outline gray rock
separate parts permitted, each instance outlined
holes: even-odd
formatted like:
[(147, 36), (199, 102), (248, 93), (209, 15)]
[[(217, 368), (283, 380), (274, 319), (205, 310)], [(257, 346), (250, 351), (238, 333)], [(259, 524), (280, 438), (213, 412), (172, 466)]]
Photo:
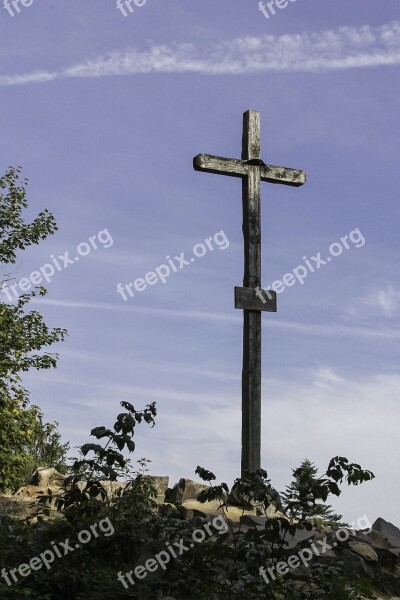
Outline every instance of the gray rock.
[[(207, 518), (224, 515), (224, 513), (220, 507), (221, 503), (216, 500), (204, 503), (194, 500), (185, 501), (180, 507), (183, 519), (191, 520), (195, 517), (200, 517)], [(239, 524), (241, 518), (244, 514), (256, 516), (256, 511), (254, 510), (247, 511), (235, 506), (225, 506), (225, 515), (230, 522)]]
[(119, 481), (112, 482), (107, 480), (103, 480), (100, 482), (106, 493), (108, 499), (113, 499), (117, 491), (126, 489), (127, 483), (128, 482), (117, 482)]
[(163, 496), (168, 488), (169, 484), (169, 476), (148, 476), (152, 481), (152, 483), (156, 490), (158, 496)]
[(384, 537), (382, 533), (378, 531), (372, 529), (368, 536), (369, 540), (372, 542), (372, 546), (375, 548), (384, 549), (389, 549), (390, 546), (388, 540)]
[(181, 504), (179, 508), (182, 518), (186, 520), (192, 520), (195, 518), (206, 518), (208, 515), (210, 510), (214, 511), (213, 514), (222, 514), (222, 512), (218, 510), (220, 503), (215, 500), (210, 507), (210, 503), (203, 504), (195, 500), (189, 500)]
[(378, 562), (378, 556), (374, 549), (368, 545), (368, 544), (356, 541), (350, 541), (348, 544), (350, 550), (361, 557), (368, 562)]
[(391, 523), (386, 521), (382, 518), (378, 518), (373, 525), (372, 529), (381, 533), (388, 542), (390, 548), (400, 548), (400, 529)]
[(311, 550), (313, 553), (315, 558), (314, 560), (319, 563), (326, 564), (331, 564), (337, 561), (337, 556), (334, 550), (329, 548), (325, 550), (323, 545), (319, 544), (317, 539), (315, 537), (311, 545)]
[(249, 527), (256, 527), (260, 529), (264, 529), (266, 521), (266, 517), (253, 515), (246, 515), (246, 514), (240, 517), (240, 524)]
[(165, 493), (165, 497), (164, 501), (167, 503), (177, 503), (181, 504), (188, 500), (197, 500), (199, 493), (203, 490), (207, 489), (209, 486), (194, 481), (190, 479), (185, 478), (181, 478), (177, 484), (175, 484), (173, 488), (168, 488)]
[(48, 495), (50, 490), (54, 497), (60, 494), (60, 487), (52, 485), (53, 486), (42, 486), (28, 485), (20, 488), (14, 493), (14, 496), (17, 497), (29, 498), (33, 500), (41, 496)]
[[(260, 529), (265, 529), (265, 524), (268, 519), (278, 518), (282, 518), (286, 519), (286, 516), (275, 509), (271, 510), (271, 511), (267, 510), (267, 515), (263, 515), (245, 514), (240, 518), (240, 524), (250, 528), (258, 527), (256, 528)], [(229, 506), (228, 509), (231, 510), (233, 509)], [(228, 516), (229, 512), (228, 510)]]
[[(111, 482), (107, 480), (103, 480), (99, 483), (101, 483), (106, 492), (109, 499), (113, 498), (116, 492), (121, 489), (124, 490), (129, 483), (125, 481), (119, 481)], [(145, 477), (151, 480), (152, 484), (157, 492), (157, 496), (163, 496), (168, 486), (169, 477), (165, 476), (154, 476), (146, 475)], [(85, 485), (85, 482), (79, 482), (79, 487), (81, 484)]]
[(373, 579), (375, 574), (373, 568), (369, 566), (363, 558), (357, 554), (354, 553), (346, 549), (341, 552), (340, 557), (343, 561), (345, 569), (350, 573), (355, 573), (363, 577), (367, 576), (368, 578)]
[(64, 481), (64, 476), (60, 473), (54, 468), (37, 468), (28, 482), (28, 486), (29, 485), (44, 487), (55, 486), (59, 485), (61, 487)]
[(312, 538), (315, 538), (316, 532), (312, 530), (310, 531), (305, 530), (297, 529), (294, 535), (291, 535), (288, 533), (285, 534), (285, 548), (293, 548), (297, 546), (301, 542), (308, 540), (311, 542)]

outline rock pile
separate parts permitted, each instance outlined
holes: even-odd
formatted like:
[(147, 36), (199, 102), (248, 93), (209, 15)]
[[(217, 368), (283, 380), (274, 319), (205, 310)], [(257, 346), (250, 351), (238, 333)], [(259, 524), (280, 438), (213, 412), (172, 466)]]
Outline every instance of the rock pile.
[[(285, 536), (286, 549), (292, 550), (294, 556), (302, 548), (310, 548), (313, 558), (324, 564), (333, 564), (338, 561), (342, 561), (349, 574), (354, 574), (374, 580), (379, 566), (389, 566), (385, 577), (390, 580), (391, 587), (400, 593), (400, 529), (382, 518), (377, 518), (371, 529), (358, 531), (347, 528), (316, 526), (310, 531), (298, 530), (294, 536)], [(159, 506), (159, 512), (187, 520), (192, 520), (199, 527), (217, 515), (221, 515), (220, 503), (216, 501), (202, 503), (198, 502), (198, 494), (208, 486), (186, 479), (182, 479), (173, 487), (166, 490), (164, 501)], [(275, 490), (271, 489), (271, 503), (265, 516), (254, 507), (247, 506), (245, 509), (239, 498), (228, 496), (226, 502), (225, 515), (229, 521), (233, 532), (238, 530), (247, 531), (253, 528), (264, 529), (267, 519), (281, 517), (285, 518), (279, 496)], [(391, 596), (390, 600), (400, 600), (400, 597)]]
[[(295, 553), (302, 541), (302, 547), (309, 547), (320, 562), (328, 564), (339, 560), (343, 562), (347, 571), (374, 580), (378, 565), (387, 565), (391, 567), (387, 575), (391, 580), (391, 588), (397, 590), (400, 597), (400, 529), (382, 518), (378, 518), (370, 530), (358, 531), (320, 526), (316, 526), (310, 531), (299, 531), (293, 536), (285, 538), (286, 547)], [(182, 477), (172, 488), (168, 487), (169, 477), (154, 477), (152, 479), (157, 492), (158, 513), (180, 519), (193, 521), (197, 527), (217, 516), (223, 514), (218, 501), (201, 503), (198, 499), (199, 493), (209, 486)], [(54, 469), (37, 469), (27, 486), (22, 487), (13, 495), (0, 495), (0, 522), (10, 516), (24, 519), (29, 513), (29, 506), (35, 499), (51, 490), (54, 496), (60, 495), (64, 477)], [(248, 505), (244, 508), (240, 504), (240, 500), (234, 496), (226, 497), (225, 515), (229, 521), (233, 532), (238, 530), (247, 531), (252, 528), (263, 529), (267, 519), (281, 517), (285, 518), (279, 496), (276, 491), (271, 489), (271, 503), (265, 516), (257, 508)], [(126, 487), (126, 482), (102, 482), (110, 499), (117, 489)], [(314, 550), (324, 548), (323, 552)]]

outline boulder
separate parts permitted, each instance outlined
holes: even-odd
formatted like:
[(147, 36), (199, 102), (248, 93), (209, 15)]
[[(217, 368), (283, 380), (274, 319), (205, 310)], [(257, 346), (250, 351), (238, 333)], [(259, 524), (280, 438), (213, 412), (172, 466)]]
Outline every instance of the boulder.
[(373, 548), (377, 549), (386, 550), (390, 548), (388, 541), (382, 534), (381, 532), (373, 530), (371, 530), (369, 534), (366, 536), (366, 543), (370, 543)]
[(282, 511), (275, 507), (275, 505), (271, 503), (267, 508), (266, 513), (265, 515), (261, 515), (259, 516), (264, 516), (270, 518), (283, 518), (287, 520), (288, 520), (286, 516)]
[(349, 550), (346, 549), (341, 552), (340, 557), (344, 564), (346, 571), (350, 573), (355, 573), (363, 577), (367, 576), (368, 578), (373, 579), (374, 575), (374, 569), (370, 567), (362, 557), (356, 554)]
[(117, 491), (121, 489), (122, 491), (127, 486), (127, 482), (122, 482), (114, 481), (112, 482), (107, 480), (103, 480), (100, 482), (106, 493), (108, 499), (112, 499), (115, 495)]
[[(0, 495), (0, 508), (1, 520), (4, 524), (11, 519), (24, 520), (34, 514), (36, 509), (34, 502), (37, 497), (32, 492), (24, 494), (22, 491), (20, 495), (15, 495), (4, 494)], [(60, 516), (55, 509), (51, 506), (51, 519), (56, 518)], [(32, 486), (33, 491), (34, 490), (42, 491), (42, 493), (47, 495), (48, 491), (48, 488), (38, 488)], [(57, 487), (55, 491), (60, 490)]]
[(49, 495), (49, 491), (54, 496), (59, 495), (60, 491), (60, 487), (56, 486), (42, 486), (29, 485), (19, 488), (13, 495), (17, 497), (22, 497), (31, 499), (32, 501), (43, 495)]
[(3, 525), (9, 524), (13, 518), (18, 518), (23, 519), (27, 517), (31, 512), (30, 507), (31, 501), (24, 498), (19, 499), (12, 496), (8, 494), (0, 494), (0, 524)]
[[(106, 480), (102, 480), (98, 483), (100, 483), (104, 490), (108, 499), (111, 500), (118, 490), (123, 489), (127, 486), (127, 482), (113, 482)], [(84, 480), (68, 485), (68, 490), (72, 486), (82, 491), (86, 488), (87, 482)], [(99, 500), (101, 497), (101, 493), (97, 497)]]
[[(252, 527), (256, 527), (261, 530), (265, 528), (265, 524), (268, 518), (282, 518), (286, 519), (286, 516), (278, 511), (274, 510), (276, 511), (271, 511), (271, 514), (268, 514), (268, 510), (266, 516), (255, 515), (250, 513), (249, 511), (245, 511), (245, 513), (240, 519), (240, 523), (245, 526), (250, 528)], [(229, 507), (230, 509), (234, 507)]]
[(203, 490), (208, 489), (209, 486), (194, 481), (190, 479), (185, 478), (181, 478), (177, 484), (175, 484), (173, 488), (166, 489), (164, 501), (167, 503), (176, 503), (181, 504), (189, 500), (197, 500), (199, 493)]
[(159, 496), (164, 496), (165, 493), (168, 488), (169, 484), (169, 476), (153, 476), (149, 475), (148, 477), (152, 480), (152, 483), (157, 492), (158, 497)]
[(325, 548), (325, 544), (326, 536), (324, 535), (317, 534), (312, 541), (310, 548), (315, 557), (315, 561), (319, 563), (332, 565), (332, 563), (337, 561), (337, 555), (332, 548)]
[(373, 525), (372, 529), (381, 533), (383, 537), (387, 540), (390, 548), (400, 548), (400, 529), (391, 523), (386, 521), (382, 518), (378, 518)]
[(311, 545), (311, 540), (315, 537), (316, 533), (314, 530), (308, 531), (304, 529), (297, 529), (295, 533), (292, 535), (288, 533), (284, 532), (284, 541), (285, 539), (284, 548), (293, 548), (298, 546), (302, 542), (309, 540)]
[(219, 509), (221, 503), (218, 500), (202, 503), (196, 500), (188, 500), (183, 502), (179, 508), (181, 514), (183, 519), (187, 520), (191, 520), (195, 517), (200, 517), (205, 518), (209, 516), (217, 516), (223, 514), (221, 509)]
[(54, 486), (62, 487), (65, 477), (54, 468), (37, 468), (28, 482), (28, 485), (44, 487)]
[[(183, 518), (190, 521), (194, 517), (207, 517), (220, 516), (224, 514), (221, 508), (219, 508), (221, 503), (218, 500), (202, 503), (195, 500), (189, 500), (181, 504), (180, 508)], [(243, 509), (235, 506), (227, 506), (225, 509), (225, 515), (229, 521), (239, 524), (243, 515), (247, 515), (256, 516), (256, 510), (245, 510), (243, 514)]]
[(374, 549), (368, 545), (368, 544), (356, 541), (350, 541), (348, 544), (349, 549), (353, 552), (361, 557), (368, 562), (378, 562), (378, 556)]

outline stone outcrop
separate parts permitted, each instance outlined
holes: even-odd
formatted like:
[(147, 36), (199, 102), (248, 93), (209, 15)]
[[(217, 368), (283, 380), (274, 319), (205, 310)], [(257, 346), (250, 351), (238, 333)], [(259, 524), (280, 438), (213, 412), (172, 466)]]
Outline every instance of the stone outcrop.
[(367, 562), (378, 562), (378, 556), (374, 549), (371, 546), (364, 542), (350, 541), (348, 544), (350, 550), (362, 558)]
[[(378, 518), (368, 532), (347, 530), (347, 535), (338, 535), (338, 528), (315, 525), (311, 531), (297, 530), (294, 535), (285, 535), (285, 548), (295, 553), (302, 547), (309, 547), (314, 555), (313, 560), (329, 565), (341, 560), (349, 573), (374, 580), (378, 567), (383, 564), (392, 566), (390, 576), (392, 588), (399, 591), (399, 597), (392, 597), (392, 600), (400, 600), (400, 529), (382, 518)], [(261, 514), (260, 507), (234, 491), (223, 499), (226, 504), (222, 509), (220, 501), (199, 502), (198, 497), (201, 491), (209, 488), (205, 484), (184, 478), (180, 479), (173, 487), (168, 487), (169, 478), (161, 476), (150, 476), (157, 493), (158, 513), (180, 520), (191, 521), (196, 528), (217, 516), (224, 515), (230, 523), (230, 533), (240, 530), (245, 532), (255, 528), (263, 530), (268, 519), (285, 518), (279, 494), (271, 487), (270, 504), (266, 514)], [(26, 486), (22, 487), (13, 495), (6, 494), (0, 495), (0, 523), (6, 523), (11, 518), (25, 519), (32, 511), (32, 502), (41, 495), (52, 493), (55, 497), (62, 492), (64, 477), (54, 469), (37, 469)], [(113, 482), (103, 481), (103, 486), (106, 491), (108, 499), (112, 499), (117, 490), (126, 488), (127, 482)], [(154, 547), (145, 545), (141, 556), (137, 558), (138, 565), (147, 554), (152, 555)], [(82, 488), (86, 483), (81, 482), (76, 485)], [(324, 552), (317, 551), (324, 546)]]
[(152, 483), (157, 492), (157, 496), (163, 496), (163, 499), (169, 485), (169, 476), (149, 476), (149, 477), (152, 481)]
[(60, 473), (54, 468), (39, 468), (38, 470), (37, 468), (28, 482), (28, 485), (34, 486), (45, 487), (53, 486), (57, 487), (61, 487), (64, 481), (65, 476)]
[(0, 494), (0, 524), (8, 524), (11, 518), (20, 519), (24, 519), (33, 512), (30, 506), (32, 502), (32, 497), (18, 497), (8, 494)]
[(379, 532), (386, 541), (390, 548), (400, 555), (400, 529), (392, 524), (393, 523), (388, 522), (381, 518), (378, 518), (375, 522), (373, 526), (373, 530)]
[[(285, 534), (285, 547), (295, 553), (302, 547), (310, 547), (316, 561), (330, 566), (339, 561), (343, 562), (349, 574), (374, 579), (378, 566), (381, 562), (399, 565), (392, 575), (392, 583), (400, 589), (400, 529), (380, 518), (374, 524), (370, 532), (354, 531), (350, 529), (342, 528), (342, 533), (338, 536), (339, 528), (315, 525), (311, 531), (299, 530), (293, 535)], [(174, 487), (167, 490), (165, 496), (165, 502), (159, 505), (159, 512), (177, 519), (190, 520), (197, 527), (216, 516), (224, 514), (230, 523), (232, 532), (239, 530), (246, 531), (253, 528), (264, 529), (267, 520), (271, 518), (286, 518), (283, 512), (279, 494), (271, 488), (270, 505), (266, 515), (261, 515), (256, 505), (235, 491), (225, 498), (226, 505), (223, 510), (219, 501), (200, 503), (197, 498), (201, 490), (208, 487), (188, 479), (181, 479)], [(319, 552), (317, 548), (325, 550)]]
[[(32, 514), (35, 510), (33, 503), (42, 496), (51, 494), (55, 499), (62, 494), (65, 480), (65, 477), (54, 468), (37, 469), (28, 481), (27, 485), (21, 487), (13, 494), (0, 494), (0, 523), (9, 517), (19, 518), (23, 519)], [(169, 476), (148, 476), (151, 480), (157, 494), (155, 499), (159, 504), (164, 502), (164, 496), (169, 484)], [(120, 482), (100, 481), (106, 493), (108, 500), (111, 500), (120, 489), (125, 489), (127, 482)], [(82, 490), (86, 484), (83, 480), (75, 484), (78, 488)], [(51, 510), (51, 519), (57, 515), (57, 511), (52, 505)]]
[[(220, 515), (224, 513), (220, 508), (220, 501), (214, 501), (201, 503), (197, 500), (201, 491), (208, 489), (208, 485), (185, 478), (181, 478), (172, 488), (168, 488), (165, 493), (164, 504), (176, 506), (183, 518), (188, 520), (194, 517), (201, 517), (206, 518)], [(281, 517), (286, 518), (282, 511), (282, 505), (278, 492), (272, 488), (269, 499), (271, 503), (267, 510), (266, 514), (262, 514), (257, 504), (242, 496), (234, 487), (230, 494), (224, 494), (224, 500), (226, 503), (226, 515), (228, 519), (234, 523), (240, 523), (242, 517), (254, 518), (258, 516), (264, 517), (273, 518)], [(161, 504), (159, 509), (161, 513), (165, 514), (169, 509), (165, 507)], [(260, 524), (255, 521), (255, 525)]]
[(188, 500), (196, 500), (200, 492), (208, 488), (208, 486), (194, 481), (190, 479), (185, 478), (181, 478), (178, 483), (173, 486), (173, 488), (168, 488), (165, 493), (165, 502), (170, 503), (177, 503), (181, 504)]

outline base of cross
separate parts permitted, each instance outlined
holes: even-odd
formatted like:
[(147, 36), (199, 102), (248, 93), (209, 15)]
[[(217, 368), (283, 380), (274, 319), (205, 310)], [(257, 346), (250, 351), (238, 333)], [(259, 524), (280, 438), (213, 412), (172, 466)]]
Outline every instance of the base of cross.
[(241, 309), (255, 311), (277, 312), (277, 307), (276, 292), (271, 290), (266, 290), (259, 288), (235, 287), (235, 309)]

